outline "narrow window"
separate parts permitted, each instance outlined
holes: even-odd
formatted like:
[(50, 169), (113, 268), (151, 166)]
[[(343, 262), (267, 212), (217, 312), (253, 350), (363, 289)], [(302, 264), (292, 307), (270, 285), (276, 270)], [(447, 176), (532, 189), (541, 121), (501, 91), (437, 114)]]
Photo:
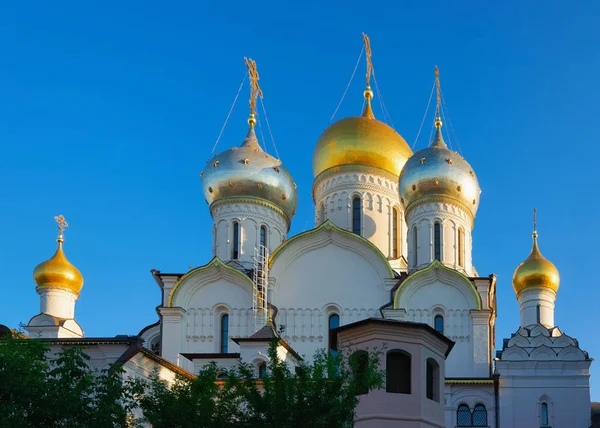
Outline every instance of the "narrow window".
[(464, 267), (464, 253), (463, 255), (464, 249), (464, 230), (459, 228), (458, 233), (458, 264), (460, 267)]
[(444, 334), (444, 320), (443, 316), (439, 315), (436, 315), (434, 319), (434, 329), (439, 332), (439, 333)]
[(266, 235), (266, 226), (262, 225), (260, 229), (260, 244), (262, 247), (266, 247), (267, 246)]
[(235, 260), (239, 258), (239, 227), (240, 227), (238, 222), (234, 222), (233, 225), (233, 240), (232, 259), (234, 259)]
[(352, 229), (353, 233), (360, 235), (361, 233), (361, 199), (358, 197), (354, 197), (352, 204)]
[(426, 397), (431, 400), (439, 402), (440, 399), (439, 394), (439, 366), (437, 362), (433, 359), (429, 358), (426, 363)]
[(365, 350), (361, 350), (353, 353), (350, 357), (350, 364), (356, 384), (356, 394), (359, 395), (366, 394), (368, 390), (366, 383), (366, 373), (368, 361), (368, 354)]
[(471, 413), (469, 408), (467, 404), (462, 404), (458, 406), (457, 413), (457, 426), (460, 427), (467, 427), (472, 426), (472, 420)]
[(261, 379), (265, 377), (267, 368), (265, 362), (261, 362), (258, 366), (258, 377)]
[(397, 259), (398, 257), (398, 212), (397, 208), (394, 208), (392, 214), (392, 258)]
[(541, 406), (541, 425), (544, 426), (548, 426), (549, 422), (548, 409), (548, 404), (546, 403), (542, 403)]
[(434, 243), (435, 259), (439, 261), (441, 261), (441, 224), (436, 222), (434, 225)]
[(325, 220), (325, 204), (323, 203), (321, 203), (320, 210), (320, 221), (322, 224)]
[(333, 330), (338, 327), (340, 326), (340, 318), (338, 314), (333, 314), (329, 316), (329, 347), (330, 351), (334, 351), (334, 353), (337, 349), (337, 344), (335, 343), (335, 339), (333, 334)]
[(228, 353), (228, 328), (229, 316), (228, 314), (224, 314), (221, 318), (220, 333), (220, 352), (223, 353)]
[(418, 241), (417, 230), (417, 226), (413, 227), (413, 249), (412, 253), (413, 257), (413, 266), (417, 266), (418, 258), (417, 256), (418, 252), (417, 245)]
[(477, 404), (474, 408), (472, 415), (472, 421), (473, 421), (472, 425), (476, 427), (483, 427), (488, 426), (488, 420), (486, 407), (482, 404)]
[(540, 323), (541, 317), (541, 309), (540, 305), (537, 305), (536, 310), (536, 317), (537, 323)]
[(411, 355), (403, 351), (397, 350), (392, 350), (387, 353), (386, 360), (386, 392), (392, 393), (411, 394)]

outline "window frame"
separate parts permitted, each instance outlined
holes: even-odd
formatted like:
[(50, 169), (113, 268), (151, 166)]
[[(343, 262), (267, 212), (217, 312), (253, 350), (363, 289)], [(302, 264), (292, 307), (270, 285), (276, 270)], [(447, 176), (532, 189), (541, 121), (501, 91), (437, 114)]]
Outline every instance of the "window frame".
[[(340, 326), (340, 323), (341, 319), (339, 314), (337, 313), (331, 313), (328, 317), (328, 339), (329, 351), (332, 352), (337, 352), (337, 343), (335, 343), (333, 336), (333, 329), (334, 329)], [(337, 317), (337, 325), (334, 327), (332, 327), (332, 319), (336, 319)]]
[[(471, 410), (466, 403), (462, 403), (457, 407), (456, 420), (456, 427), (472, 427), (472, 415)], [(465, 421), (461, 421), (461, 414), (463, 417), (462, 419), (466, 419)]]
[[(545, 427), (550, 426), (550, 420), (549, 407), (548, 403), (544, 401), (544, 402), (541, 403), (540, 408), (540, 423), (541, 427)], [(545, 415), (544, 412), (544, 408), (545, 410)]]
[[(436, 314), (434, 317), (434, 329), (438, 332), (442, 334), (444, 334), (444, 319), (443, 315), (439, 314)], [(439, 319), (440, 321), (441, 319), (441, 330), (439, 329), (437, 324)]]
[(352, 232), (362, 237), (362, 198), (357, 195), (352, 198)]
[[(482, 403), (477, 403), (474, 407), (472, 413), (472, 426), (475, 427), (487, 427), (488, 425), (488, 415), (486, 406)], [(485, 418), (484, 420), (480, 421), (476, 421), (476, 418), (478, 414)]]
[(440, 402), (440, 365), (435, 359), (431, 358), (427, 358), (426, 363), (426, 398), (436, 402)]
[(234, 221), (233, 223), (232, 238), (232, 258), (233, 260), (237, 260), (239, 259), (240, 251), (240, 224), (238, 221)]
[(399, 258), (398, 237), (398, 229), (399, 211), (397, 207), (393, 207), (392, 212), (392, 258), (395, 259)]
[(442, 261), (442, 246), (441, 241), (442, 229), (441, 224), (439, 221), (435, 221), (437, 222), (434, 222), (434, 260)]
[[(394, 349), (387, 352), (386, 357), (386, 393), (405, 394), (412, 394), (412, 355), (407, 351), (400, 349)], [(391, 361), (398, 356), (402, 357), (396, 361)], [(395, 366), (391, 367), (393, 363)], [(397, 376), (391, 376), (395, 374)], [(402, 376), (408, 374), (408, 376)]]
[(229, 331), (229, 314), (225, 312), (225, 313), (221, 314), (220, 319), (220, 343), (219, 347), (220, 353), (224, 354), (228, 354)]

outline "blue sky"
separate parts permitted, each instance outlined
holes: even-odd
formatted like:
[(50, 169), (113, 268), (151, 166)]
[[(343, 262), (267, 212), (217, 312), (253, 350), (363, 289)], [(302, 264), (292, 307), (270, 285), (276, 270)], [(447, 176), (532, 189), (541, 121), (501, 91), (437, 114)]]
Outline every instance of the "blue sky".
[[(36, 264), (53, 255), (56, 231), (53, 216), (62, 212), (72, 226), (66, 232), (65, 252), (86, 278), (75, 314), (89, 337), (134, 334), (155, 320), (160, 291), (151, 277), (150, 268), (173, 272), (204, 264), (210, 259), (211, 219), (201, 191), (199, 174), (209, 156), (245, 71), (243, 56), (257, 60), (268, 117), (280, 156), (298, 183), (300, 205), (291, 230), (292, 235), (313, 227), (311, 156), (314, 146), (340, 99), (361, 49), (361, 31), (370, 35), (378, 84), (395, 127), (412, 145), (422, 119), (433, 82), (433, 65), (439, 65), (446, 103), (454, 129), (451, 140), (475, 169), (483, 191), (474, 231), (474, 261), (480, 275), (498, 274), (497, 347), (519, 327), (518, 305), (511, 284), (512, 272), (530, 251), (532, 207), (537, 207), (541, 251), (558, 266), (562, 279), (556, 307), (556, 323), (594, 357), (600, 356), (595, 310), (600, 296), (594, 275), (598, 264), (597, 189), (600, 153), (596, 128), (599, 116), (598, 53), (600, 3), (591, 1), (469, 2), (325, 2), (290, 5), (285, 2), (140, 2), (21, 2), (0, 7), (0, 140), (3, 146), (0, 169), (4, 251), (0, 252), (3, 277), (0, 322), (14, 327), (38, 313), (39, 303), (31, 273)], [(244, 87), (217, 149), (238, 145), (245, 136), (248, 86)], [(336, 118), (361, 112), (364, 67), (362, 63)], [(431, 111), (416, 148), (426, 146), (432, 122)], [(592, 378), (592, 398), (600, 401), (600, 374)], [(384, 117), (376, 100), (374, 114)]]

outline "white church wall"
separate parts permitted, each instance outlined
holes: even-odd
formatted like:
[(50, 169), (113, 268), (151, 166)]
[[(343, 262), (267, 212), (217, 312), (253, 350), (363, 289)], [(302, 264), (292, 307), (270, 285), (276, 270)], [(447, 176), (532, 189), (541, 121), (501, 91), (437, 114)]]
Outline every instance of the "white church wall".
[[(388, 259), (394, 259), (392, 244), (393, 225), (392, 220), (394, 207), (397, 211), (397, 224), (396, 231), (397, 259), (407, 255), (406, 246), (406, 225), (403, 209), (399, 199), (397, 181), (378, 173), (374, 170), (364, 173), (343, 171), (329, 175), (317, 182), (314, 188), (315, 208), (315, 225), (318, 226), (328, 219), (332, 221), (335, 225), (345, 230), (352, 231), (352, 202), (355, 197), (359, 197), (361, 201), (361, 235), (377, 246)], [(400, 269), (400, 264), (391, 262), (394, 268)]]
[(378, 309), (389, 299), (389, 291), (396, 281), (393, 277), (393, 273), (386, 260), (364, 241), (347, 233), (333, 230), (317, 230), (314, 234), (296, 242), (289, 241), (282, 253), (275, 258), (271, 268), (270, 275), (274, 282), (271, 302), (279, 309), (276, 320), (278, 328), (285, 326), (282, 336), (299, 354), (311, 358), (316, 349), (328, 347), (328, 328), (329, 316), (334, 313), (340, 316), (340, 326), (365, 318), (381, 316)]
[(480, 404), (484, 405), (487, 413), (487, 426), (491, 428), (501, 428), (496, 426), (496, 411), (493, 380), (486, 383), (480, 384), (468, 383), (468, 379), (465, 383), (450, 383), (446, 382), (444, 390), (445, 400), (445, 427), (453, 427), (457, 426), (457, 411), (459, 406), (463, 404), (467, 405), (472, 412), (476, 405)]

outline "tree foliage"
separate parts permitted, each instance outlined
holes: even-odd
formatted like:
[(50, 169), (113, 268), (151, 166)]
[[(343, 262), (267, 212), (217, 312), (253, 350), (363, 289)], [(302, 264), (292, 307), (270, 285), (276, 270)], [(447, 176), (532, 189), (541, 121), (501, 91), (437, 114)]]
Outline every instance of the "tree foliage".
[(379, 352), (357, 354), (359, 358), (340, 354), (317, 351), (311, 363), (302, 363), (293, 371), (277, 356), (276, 341), (270, 345), (267, 373), (262, 379), (257, 380), (254, 366), (241, 363), (232, 369), (220, 370), (213, 363), (201, 369), (196, 379), (181, 378), (170, 388), (155, 375), (150, 381), (139, 380), (135, 381), (136, 392), (146, 421), (156, 428), (169, 427), (253, 427), (352, 427), (356, 408), (361, 394), (382, 386), (384, 375), (379, 366)]
[(34, 339), (16, 339), (9, 336), (0, 340), (0, 426), (17, 428), (22, 427), (84, 427), (88, 428), (103, 427), (125, 427), (127, 417), (133, 405), (128, 385), (123, 381), (122, 370), (117, 366), (101, 371), (94, 371), (88, 366), (89, 358), (80, 347), (66, 348), (53, 359), (48, 359), (49, 347), (45, 344)]

